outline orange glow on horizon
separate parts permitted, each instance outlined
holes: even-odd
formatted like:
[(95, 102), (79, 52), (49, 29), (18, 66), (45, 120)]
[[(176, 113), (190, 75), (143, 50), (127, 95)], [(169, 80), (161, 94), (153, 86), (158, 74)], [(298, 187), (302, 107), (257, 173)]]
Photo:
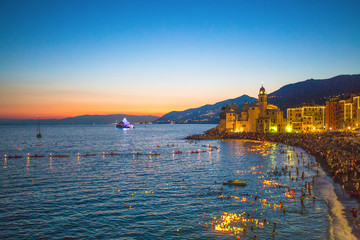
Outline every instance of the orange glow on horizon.
[(161, 117), (167, 113), (153, 113), (133, 112), (120, 112), (116, 113), (112, 112), (107, 113), (105, 112), (101, 112), (97, 111), (99, 112), (91, 112), (75, 114), (64, 114), (62, 115), (58, 113), (48, 113), (40, 114), (42, 113), (37, 114), (27, 113), (23, 114), (19, 113), (0, 114), (0, 119), (35, 119), (39, 116), (40, 119), (62, 119), (70, 117), (75, 117), (83, 115), (112, 115), (119, 114), (128, 115), (145, 116), (149, 115), (159, 117)]
[(199, 91), (196, 89), (188, 89), (188, 95), (175, 91), (167, 91), (163, 89), (147, 90), (138, 89), (138, 91), (132, 92), (118, 92), (114, 89), (102, 90), (95, 91), (91, 89), (82, 88), (81, 90), (71, 89), (68, 85), (61, 88), (54, 86), (41, 86), (37, 84), (25, 84), (21, 85), (13, 83), (6, 83), (0, 90), (0, 119), (36, 119), (38, 115), (42, 119), (60, 119), (85, 115), (108, 115), (112, 114), (145, 115), (150, 115), (160, 117), (172, 111), (183, 111), (187, 109), (199, 107), (208, 104), (213, 104), (224, 99), (218, 96), (210, 98), (208, 93)]

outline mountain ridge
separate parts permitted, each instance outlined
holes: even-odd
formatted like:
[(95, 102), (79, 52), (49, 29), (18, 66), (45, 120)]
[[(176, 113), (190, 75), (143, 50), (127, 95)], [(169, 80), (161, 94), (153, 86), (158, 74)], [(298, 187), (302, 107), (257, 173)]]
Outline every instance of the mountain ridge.
[[(305, 104), (310, 104), (325, 105), (326, 101), (334, 97), (346, 98), (350, 93), (360, 93), (360, 74), (354, 74), (350, 75), (343, 74), (327, 79), (308, 79), (300, 82), (288, 84), (273, 92), (268, 95), (268, 103), (278, 106), (284, 113), (286, 117), (286, 109), (296, 107)], [(217, 124), (219, 121), (219, 114), (222, 107), (228, 104), (238, 104), (240, 110), (245, 100), (251, 103), (257, 102), (257, 99), (244, 94), (237, 98), (225, 100), (214, 104), (207, 104), (198, 108), (193, 108), (182, 111), (173, 111), (166, 114), (154, 122), (159, 123), (213, 123)], [(201, 117), (195, 115), (196, 112), (203, 112), (203, 109), (214, 114), (207, 118), (205, 116)], [(248, 97), (250, 99), (239, 99), (244, 96)]]
[[(73, 125), (80, 124), (109, 124), (120, 121), (124, 118), (127, 118), (131, 122), (152, 122), (160, 117), (149, 115), (139, 115), (119, 114), (97, 115), (92, 115), (86, 114), (88, 115), (83, 115), (61, 119), (40, 119), (41, 125), (60, 125), (65, 124), (63, 125), (75, 124)], [(37, 119), (0, 119), (0, 125), (33, 125), (37, 124)]]
[(237, 98), (229, 99), (213, 104), (208, 104), (201, 106), (197, 108), (192, 108), (182, 111), (173, 111), (166, 114), (155, 121), (155, 123), (205, 123), (209, 124), (212, 123), (216, 124), (219, 120), (219, 116), (222, 107), (228, 104), (236, 104), (242, 106), (245, 100), (251, 103), (257, 100), (245, 94)]
[(352, 93), (360, 93), (360, 74), (354, 74), (350, 75), (339, 75), (331, 78), (325, 79), (309, 79), (296, 83), (288, 84), (273, 92), (268, 95), (268, 102), (279, 107), (284, 111), (288, 108), (296, 107), (304, 104), (308, 104), (325, 105), (326, 101), (327, 101), (334, 97), (345, 98)]

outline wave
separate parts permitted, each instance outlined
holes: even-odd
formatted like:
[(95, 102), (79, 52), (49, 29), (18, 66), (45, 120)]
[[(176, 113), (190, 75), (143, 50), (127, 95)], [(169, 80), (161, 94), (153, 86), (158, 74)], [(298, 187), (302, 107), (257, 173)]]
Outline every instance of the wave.
[(358, 240), (352, 233), (352, 229), (349, 225), (349, 223), (345, 215), (345, 208), (339, 200), (335, 192), (335, 189), (332, 183), (326, 179), (326, 175), (322, 170), (320, 175), (325, 176), (324, 178), (317, 178), (317, 182), (321, 187), (318, 188), (319, 193), (326, 203), (328, 208), (329, 228), (329, 239), (332, 240)]

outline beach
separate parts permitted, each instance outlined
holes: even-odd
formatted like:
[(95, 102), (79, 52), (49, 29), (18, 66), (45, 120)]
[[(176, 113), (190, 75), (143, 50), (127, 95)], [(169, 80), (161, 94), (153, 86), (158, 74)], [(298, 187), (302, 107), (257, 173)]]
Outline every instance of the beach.
[[(334, 190), (338, 198), (344, 204), (347, 214), (354, 206), (349, 206), (349, 202), (353, 203), (355, 198), (359, 204), (360, 200), (359, 194), (360, 168), (358, 162), (360, 158), (360, 138), (356, 134), (349, 132), (335, 132), (313, 133), (286, 133), (276, 134), (248, 133), (244, 132), (234, 133), (219, 132), (215, 127), (202, 134), (193, 135), (186, 138), (189, 139), (198, 140), (221, 139), (237, 139), (274, 142), (296, 147), (302, 148), (308, 153), (314, 156), (318, 162), (328, 175), (332, 177), (334, 184)], [(360, 240), (360, 230), (353, 228), (353, 234)], [(350, 226), (352, 223), (352, 218), (348, 213), (347, 216)]]

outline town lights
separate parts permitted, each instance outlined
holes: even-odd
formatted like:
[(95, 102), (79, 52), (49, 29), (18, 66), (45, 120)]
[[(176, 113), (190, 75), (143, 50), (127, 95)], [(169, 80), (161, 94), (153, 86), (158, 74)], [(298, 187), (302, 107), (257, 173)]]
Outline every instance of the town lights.
[(291, 132), (292, 130), (291, 126), (287, 126), (286, 129), (287, 132)]

